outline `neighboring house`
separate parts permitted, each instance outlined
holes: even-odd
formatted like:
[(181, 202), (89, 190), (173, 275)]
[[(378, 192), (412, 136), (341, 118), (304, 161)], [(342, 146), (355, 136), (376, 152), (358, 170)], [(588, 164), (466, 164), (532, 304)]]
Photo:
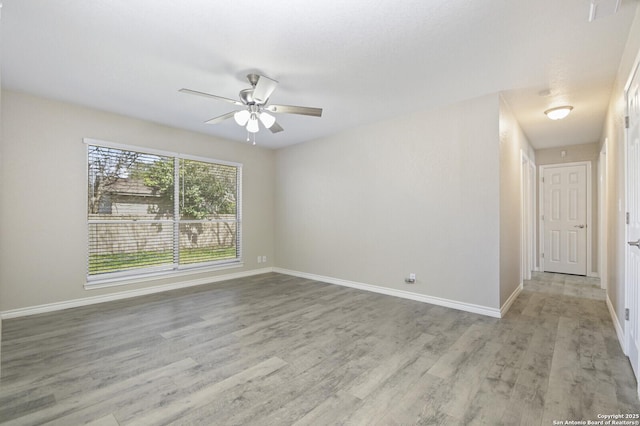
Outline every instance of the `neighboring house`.
[(151, 188), (145, 185), (142, 181), (129, 178), (119, 179), (113, 184), (107, 187), (98, 202), (98, 216), (106, 215), (131, 216), (138, 218), (158, 219), (157, 211), (162, 211), (171, 207), (171, 203), (164, 199)]

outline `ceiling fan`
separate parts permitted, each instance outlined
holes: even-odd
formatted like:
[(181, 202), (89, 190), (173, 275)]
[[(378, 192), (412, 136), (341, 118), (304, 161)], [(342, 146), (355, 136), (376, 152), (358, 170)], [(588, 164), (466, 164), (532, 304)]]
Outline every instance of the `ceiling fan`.
[(259, 121), (274, 134), (284, 130), (276, 121), (275, 117), (271, 113), (281, 113), (305, 115), (317, 117), (322, 117), (322, 108), (267, 104), (271, 95), (278, 85), (278, 81), (257, 74), (251, 73), (246, 76), (252, 87), (239, 91), (240, 101), (216, 95), (184, 88), (180, 89), (180, 92), (202, 96), (227, 102), (244, 108), (237, 111), (232, 111), (205, 122), (209, 124), (216, 124), (233, 117), (237, 124), (245, 128), (250, 133), (257, 133), (260, 128)]

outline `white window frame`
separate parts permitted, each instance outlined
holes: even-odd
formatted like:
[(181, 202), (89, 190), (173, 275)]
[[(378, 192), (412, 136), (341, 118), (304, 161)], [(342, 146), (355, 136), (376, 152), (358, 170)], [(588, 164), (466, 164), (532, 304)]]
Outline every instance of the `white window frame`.
[[(175, 162), (181, 159), (236, 167), (238, 170), (236, 195), (236, 233), (237, 257), (233, 259), (179, 265), (175, 262), (171, 265), (156, 266), (94, 275), (89, 275), (87, 270), (85, 288), (89, 289), (109, 287), (115, 285), (123, 285), (161, 278), (188, 275), (197, 273), (243, 267), (242, 220), (242, 163), (233, 162), (186, 154), (160, 150), (144, 147), (117, 143), (85, 137), (82, 142), (86, 145), (86, 152), (85, 159), (87, 163), (85, 167), (86, 175), (85, 183), (89, 181), (88, 164), (89, 146), (95, 146), (137, 152), (173, 158)], [(173, 222), (177, 229), (181, 223), (193, 222), (193, 220), (181, 220), (179, 214), (175, 212)], [(88, 232), (90, 223), (97, 223), (101, 221), (90, 220), (87, 216), (87, 263), (88, 266), (89, 249)], [(144, 223), (144, 220), (131, 221), (137, 223)], [(175, 190), (179, 192), (179, 187), (175, 184)], [(88, 197), (84, 205), (88, 206)], [(85, 190), (85, 197), (89, 196)]]

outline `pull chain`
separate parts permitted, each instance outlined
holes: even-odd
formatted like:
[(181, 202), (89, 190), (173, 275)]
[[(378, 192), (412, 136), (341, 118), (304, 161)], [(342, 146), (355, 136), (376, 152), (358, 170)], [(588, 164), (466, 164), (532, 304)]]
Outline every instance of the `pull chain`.
[(256, 145), (255, 137), (255, 133), (250, 133), (247, 129), (247, 136), (246, 141), (248, 142), (252, 142), (252, 145)]

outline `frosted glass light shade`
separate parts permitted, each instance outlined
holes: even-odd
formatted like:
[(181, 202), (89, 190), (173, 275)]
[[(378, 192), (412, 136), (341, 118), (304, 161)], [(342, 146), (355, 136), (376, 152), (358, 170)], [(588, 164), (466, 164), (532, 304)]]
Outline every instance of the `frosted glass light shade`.
[(249, 119), (251, 114), (248, 110), (241, 110), (234, 113), (234, 119), (238, 125), (242, 126), (246, 125)]
[(256, 119), (255, 115), (249, 119), (247, 123), (246, 128), (248, 132), (255, 133), (259, 131), (259, 126), (257, 118)]
[(572, 106), (561, 106), (563, 107), (558, 107), (549, 109), (544, 112), (547, 117), (552, 120), (559, 120), (564, 118), (569, 115), (569, 114), (573, 108)]
[(259, 114), (259, 118), (266, 128), (271, 128), (275, 122), (277, 120), (272, 115), (265, 112), (262, 112)]

